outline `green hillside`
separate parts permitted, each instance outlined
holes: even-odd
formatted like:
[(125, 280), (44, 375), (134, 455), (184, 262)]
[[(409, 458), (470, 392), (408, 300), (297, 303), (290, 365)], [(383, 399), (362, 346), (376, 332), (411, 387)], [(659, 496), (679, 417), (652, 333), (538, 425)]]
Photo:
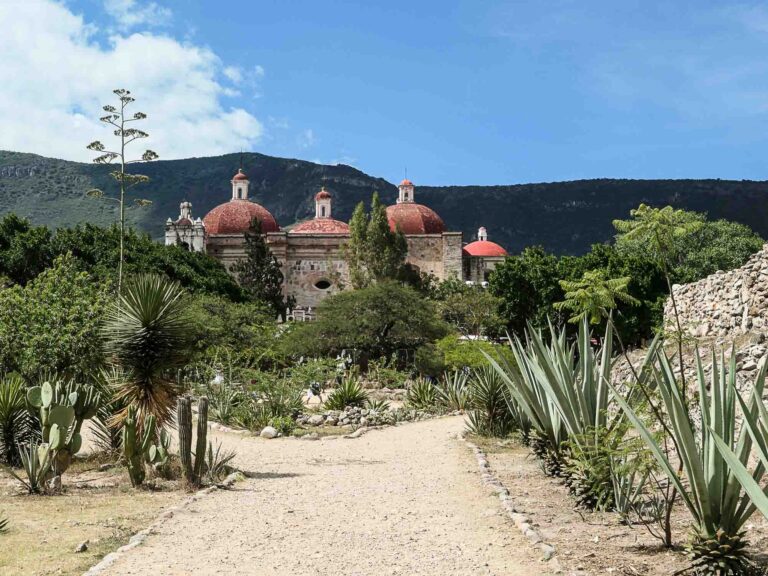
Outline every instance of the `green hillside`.
[[(488, 228), (491, 238), (515, 253), (527, 245), (540, 244), (557, 253), (582, 253), (593, 243), (609, 240), (613, 234), (611, 220), (626, 217), (630, 209), (643, 202), (655, 205), (671, 204), (686, 209), (707, 212), (711, 218), (725, 218), (749, 225), (763, 237), (768, 237), (768, 182), (712, 180), (628, 180), (604, 179), (566, 182), (499, 186), (463, 186), (433, 187), (416, 185), (417, 201), (429, 205), (442, 216), (450, 230), (462, 230), (468, 242), (481, 224)], [(52, 159), (31, 154), (0, 151), (0, 215), (13, 211), (37, 223), (58, 227), (87, 221), (103, 225), (116, 221), (116, 204), (87, 197), (85, 192), (94, 187), (114, 192), (114, 183), (108, 175), (110, 167)], [(369, 199), (372, 191), (378, 190), (385, 202), (394, 202), (397, 187), (380, 178), (374, 178), (348, 165), (329, 166), (251, 153), (242, 155), (244, 167), (251, 179), (251, 197), (269, 209), (283, 227), (313, 214), (313, 194), (324, 184), (334, 195), (334, 217), (348, 220), (357, 201)], [(239, 153), (225, 156), (154, 162), (137, 169), (153, 180), (137, 189), (137, 195), (153, 200), (150, 207), (129, 210), (130, 223), (160, 239), (165, 219), (178, 216), (178, 203), (185, 198), (193, 203), (193, 215), (200, 216), (230, 197), (230, 179), (240, 164)]]

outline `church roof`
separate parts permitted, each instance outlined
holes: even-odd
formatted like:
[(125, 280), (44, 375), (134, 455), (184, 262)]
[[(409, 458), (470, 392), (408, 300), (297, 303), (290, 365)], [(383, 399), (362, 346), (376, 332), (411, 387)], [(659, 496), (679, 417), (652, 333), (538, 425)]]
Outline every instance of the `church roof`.
[(404, 179), (403, 179), (399, 185), (400, 186), (414, 186), (414, 185), (411, 181), (406, 178)]
[(248, 180), (248, 176), (244, 173), (242, 169), (239, 169), (237, 174), (233, 177), (233, 180), (237, 181), (241, 181)]
[(204, 222), (208, 235), (227, 234), (238, 234), (247, 232), (253, 219), (257, 219), (261, 224), (262, 233), (275, 232), (280, 230), (279, 225), (273, 216), (267, 209), (260, 205), (247, 200), (233, 199), (214, 208), (205, 216)]
[(469, 256), (480, 257), (503, 257), (507, 256), (507, 251), (502, 247), (500, 245), (490, 241), (484, 240), (483, 240), (470, 243), (463, 248), (463, 252)]
[(399, 228), (402, 233), (406, 235), (429, 234), (440, 234), (444, 232), (445, 228), (444, 222), (436, 212), (426, 206), (410, 202), (404, 202), (389, 206), (386, 209), (390, 228), (394, 231)]
[(331, 199), (332, 197), (330, 193), (324, 188), (322, 188), (315, 196), (315, 200), (327, 199)]
[(343, 222), (330, 218), (315, 218), (303, 222), (297, 225), (290, 230), (290, 234), (349, 234), (349, 225)]

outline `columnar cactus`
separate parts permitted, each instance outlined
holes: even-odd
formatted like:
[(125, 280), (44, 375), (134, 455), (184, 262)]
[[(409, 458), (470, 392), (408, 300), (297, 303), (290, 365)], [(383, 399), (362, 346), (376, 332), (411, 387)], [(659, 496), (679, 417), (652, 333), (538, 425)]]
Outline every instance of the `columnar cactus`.
[(199, 486), (204, 473), (206, 449), (207, 431), (208, 399), (204, 397), (200, 398), (198, 406), (197, 439), (195, 454), (192, 453), (192, 422), (191, 399), (186, 396), (178, 399), (177, 408), (177, 423), (179, 435), (179, 445), (180, 457), (186, 480), (191, 486)]
[(41, 424), (43, 444), (39, 447), (43, 450), (50, 450), (52, 471), (55, 476), (59, 476), (65, 472), (71, 463), (71, 459), (80, 449), (82, 445), (81, 427), (84, 421), (95, 416), (101, 401), (100, 395), (91, 387), (78, 387), (73, 384), (63, 385), (60, 381), (53, 385), (46, 381), (42, 386), (31, 387), (27, 392), (27, 402), (30, 409), (37, 410)]

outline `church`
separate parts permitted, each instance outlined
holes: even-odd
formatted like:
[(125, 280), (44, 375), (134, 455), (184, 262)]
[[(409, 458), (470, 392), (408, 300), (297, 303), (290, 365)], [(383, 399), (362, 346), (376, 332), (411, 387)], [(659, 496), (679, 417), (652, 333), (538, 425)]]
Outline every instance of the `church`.
[[(254, 219), (259, 221), (267, 246), (280, 264), (284, 279), (283, 289), (286, 296), (292, 296), (296, 301), (295, 318), (309, 316), (322, 299), (348, 286), (348, 271), (342, 248), (349, 238), (349, 224), (333, 218), (331, 192), (323, 188), (315, 195), (315, 216), (283, 230), (268, 209), (249, 200), (249, 179), (241, 168), (231, 180), (231, 199), (213, 208), (204, 218), (193, 218), (191, 204), (185, 201), (180, 204), (180, 214), (176, 220), (168, 218), (165, 228), (165, 245), (185, 245), (190, 250), (206, 253), (221, 261), (229, 270), (235, 262), (245, 257), (245, 235)], [(397, 201), (386, 208), (390, 228), (403, 232), (408, 244), (407, 262), (416, 270), (442, 280), (457, 278), (467, 282), (484, 285), (491, 270), (508, 255), (503, 247), (488, 240), (486, 228), (480, 227), (476, 241), (464, 245), (461, 232), (447, 231), (443, 221), (435, 211), (415, 201), (415, 185), (405, 178), (399, 185)]]

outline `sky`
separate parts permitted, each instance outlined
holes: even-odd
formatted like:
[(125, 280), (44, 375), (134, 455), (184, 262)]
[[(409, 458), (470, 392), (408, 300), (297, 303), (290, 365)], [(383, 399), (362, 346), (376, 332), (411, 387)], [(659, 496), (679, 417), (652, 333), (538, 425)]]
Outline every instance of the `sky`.
[(693, 178), (768, 179), (768, 2), (617, 0), (391, 0), (385, 1), (243, 0), (0, 0), (0, 148), (84, 161), (94, 157), (84, 146), (97, 138), (109, 143), (110, 133), (99, 121), (102, 105), (114, 102), (113, 88), (129, 88), (137, 99), (133, 109), (149, 114), (142, 127), (151, 135), (145, 144), (166, 159), (250, 151), (329, 164), (347, 163), (369, 174), (398, 182), (406, 173), (417, 185), (504, 184), (596, 178)]

